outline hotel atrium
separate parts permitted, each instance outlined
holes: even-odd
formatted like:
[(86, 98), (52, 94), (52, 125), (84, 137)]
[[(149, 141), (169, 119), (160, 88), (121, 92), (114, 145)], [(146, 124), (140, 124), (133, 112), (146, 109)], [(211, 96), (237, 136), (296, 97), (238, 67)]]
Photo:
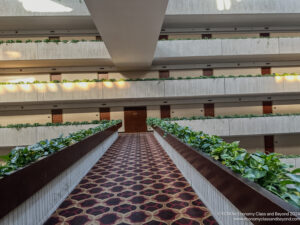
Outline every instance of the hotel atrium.
[(246, 225), (279, 225), (300, 224), (300, 0), (0, 0), (0, 216), (0, 225)]

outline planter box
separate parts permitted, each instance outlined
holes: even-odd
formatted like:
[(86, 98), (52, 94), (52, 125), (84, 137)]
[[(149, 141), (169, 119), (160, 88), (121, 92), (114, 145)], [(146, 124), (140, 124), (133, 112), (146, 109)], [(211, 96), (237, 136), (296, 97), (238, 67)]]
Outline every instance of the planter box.
[[(201, 199), (206, 205), (212, 214), (220, 224), (229, 225), (259, 224), (259, 225), (282, 224), (282, 225), (295, 224), (295, 221), (249, 221), (254, 218), (262, 219), (268, 217), (262, 214), (257, 214), (257, 212), (262, 213), (283, 213), (298, 212), (298, 217), (291, 215), (285, 217), (293, 219), (297, 218), (300, 219), (300, 209), (291, 205), (255, 183), (243, 178), (226, 167), (219, 162), (214, 160), (209, 156), (203, 153), (198, 152), (189, 146), (183, 143), (174, 136), (169, 134), (164, 137), (164, 132), (158, 127), (154, 127), (154, 135), (192, 186)], [(246, 217), (239, 213), (247, 213)], [(268, 218), (275, 218), (273, 216)], [(242, 220), (235, 220), (239, 218)]]
[(1, 201), (0, 206), (0, 225), (13, 225), (17, 224), (28, 225), (33, 225), (42, 224), (56, 209), (63, 200), (69, 194), (82, 178), (99, 159), (117, 138), (117, 130), (121, 127), (121, 123), (89, 137), (79, 142), (49, 156), (33, 163), (21, 169), (14, 172), (10, 175), (0, 179), (0, 197)]

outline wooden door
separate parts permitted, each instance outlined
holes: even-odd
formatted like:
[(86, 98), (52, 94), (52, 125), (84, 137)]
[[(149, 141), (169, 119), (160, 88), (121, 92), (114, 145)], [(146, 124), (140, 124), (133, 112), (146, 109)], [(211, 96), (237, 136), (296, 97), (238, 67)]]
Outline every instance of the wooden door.
[(271, 67), (262, 67), (261, 70), (261, 74), (263, 75), (267, 75), (271, 74)]
[(50, 81), (61, 81), (61, 73), (51, 73), (50, 76)]
[(210, 104), (204, 104), (204, 116), (207, 116), (214, 117), (215, 113), (214, 112), (214, 104), (212, 103), (208, 103)]
[(109, 78), (108, 73), (109, 72), (98, 72), (98, 76), (97, 79), (100, 80), (108, 80), (108, 76)]
[(169, 74), (169, 70), (164, 70), (166, 71), (159, 71), (159, 78), (169, 78), (170, 77)]
[(203, 75), (206, 76), (213, 76), (213, 69), (203, 69)]
[(100, 120), (110, 120), (110, 108), (101, 108), (99, 109), (100, 115)]
[(270, 136), (264, 136), (265, 152), (266, 153), (273, 153), (274, 151), (274, 136), (272, 135), (268, 135)]
[(260, 37), (262, 38), (266, 38), (270, 37), (270, 33), (260, 33)]
[(272, 114), (273, 113), (272, 108), (272, 101), (263, 101), (263, 114)]
[(170, 105), (161, 105), (160, 107), (161, 119), (168, 118), (170, 118)]
[(159, 40), (168, 40), (168, 35), (159, 35)]
[(212, 38), (212, 34), (202, 34), (202, 39), (211, 39)]
[(52, 111), (51, 109), (52, 117), (52, 123), (62, 123), (63, 121), (62, 109), (53, 109)]
[(134, 132), (146, 132), (147, 130), (147, 126), (146, 122), (147, 116), (147, 112), (146, 107), (125, 107), (124, 110), (124, 118), (125, 128), (125, 132), (133, 133)]

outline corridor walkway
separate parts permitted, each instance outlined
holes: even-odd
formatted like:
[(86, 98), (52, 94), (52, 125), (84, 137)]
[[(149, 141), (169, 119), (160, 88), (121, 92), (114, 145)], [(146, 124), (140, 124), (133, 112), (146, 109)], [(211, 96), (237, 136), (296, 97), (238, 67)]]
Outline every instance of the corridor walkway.
[(196, 195), (193, 190), (151, 133), (141, 133), (139, 134), (121, 134), (118, 139), (65, 200), (51, 217), (45, 224), (50, 225), (56, 224), (85, 225), (112, 225), (116, 224), (121, 225), (143, 224), (152, 225), (164, 225), (168, 224), (177, 225), (217, 225), (210, 213)]

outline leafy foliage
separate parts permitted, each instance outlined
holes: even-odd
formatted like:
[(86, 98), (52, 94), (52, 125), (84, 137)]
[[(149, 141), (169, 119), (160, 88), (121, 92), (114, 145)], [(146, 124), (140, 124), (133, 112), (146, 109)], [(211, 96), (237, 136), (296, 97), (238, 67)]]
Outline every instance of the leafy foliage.
[(165, 121), (173, 121), (186, 120), (190, 121), (193, 120), (197, 120), (216, 119), (223, 119), (242, 118), (248, 118), (265, 117), (269, 117), (288, 116), (299, 116), (300, 114), (300, 113), (295, 113), (285, 114), (276, 113), (272, 114), (251, 114), (237, 115), (239, 114), (231, 115), (217, 116), (213, 117), (207, 116), (201, 116), (183, 117), (175, 117), (162, 119)]
[(1, 159), (6, 161), (6, 165), (0, 166), (0, 177), (6, 176), (10, 174), (14, 171), (21, 168), (42, 158), (52, 154), (78, 142), (94, 134), (104, 130), (108, 128), (121, 122), (120, 120), (113, 120), (111, 121), (101, 121), (100, 125), (94, 128), (90, 128), (85, 130), (81, 130), (77, 132), (72, 133), (65, 137), (61, 136), (57, 138), (49, 140), (43, 140), (33, 145), (25, 147), (17, 147), (12, 150), (7, 156), (2, 156)]
[(134, 82), (141, 81), (152, 81), (173, 80), (182, 80), (203, 79), (219, 79), (223, 78), (230, 79), (247, 78), (252, 77), (259, 77), (263, 78), (270, 77), (274, 77), (297, 76), (298, 79), (299, 74), (293, 73), (285, 73), (283, 74), (278, 74), (260, 75), (262, 74), (254, 75), (249, 74), (247, 75), (240, 75), (236, 76), (232, 75), (224, 76), (226, 75), (214, 76), (208, 76), (187, 77), (183, 77), (155, 78), (147, 78), (141, 79), (143, 78), (138, 78), (132, 79), (134, 78), (115, 80), (117, 79), (93, 79), (91, 80), (87, 79), (79, 80), (75, 80), (69, 81), (71, 80), (56, 81), (58, 80), (50, 81), (43, 81), (23, 82), (0, 82), (0, 85), (4, 85), (15, 84), (13, 85), (20, 84), (24, 84), (55, 83), (74, 83), (89, 82), (93, 83), (94, 82), (113, 82), (126, 81), (130, 82), (130, 81)]
[(279, 156), (275, 153), (267, 154), (259, 152), (255, 153), (249, 153), (244, 149), (239, 147), (239, 142), (228, 143), (219, 137), (215, 136), (211, 136), (202, 132), (196, 132), (191, 130), (187, 127), (180, 126), (176, 123), (172, 123), (158, 119), (150, 118), (146, 122), (152, 126), (157, 126), (164, 130), (165, 134), (169, 133), (175, 136), (185, 143), (191, 146), (198, 151), (204, 152), (243, 177), (248, 179), (258, 184), (293, 205), (300, 207), (300, 175), (296, 174), (300, 172), (299, 168), (291, 172), (287, 170), (288, 166), (280, 161)]
[(30, 124), (29, 123), (23, 124), (10, 124), (5, 126), (1, 126), (0, 124), (0, 128), (15, 128), (19, 130), (19, 129), (24, 128), (32, 127), (49, 126), (63, 126), (76, 125), (80, 125), (97, 124), (103, 124), (101, 123), (106, 122), (108, 121), (104, 121), (94, 120), (90, 122), (86, 121), (80, 122), (73, 122), (55, 123), (50, 123), (42, 124), (38, 123)]
[(31, 40), (29, 39), (25, 41), (19, 40), (0, 40), (0, 45), (2, 44), (6, 44), (23, 43), (54, 43), (70, 43), (87, 42), (101, 42), (101, 40), (87, 40), (83, 39), (79, 40), (69, 40), (71, 41), (65, 40), (57, 40), (53, 39), (53, 40), (48, 39), (40, 40)]

